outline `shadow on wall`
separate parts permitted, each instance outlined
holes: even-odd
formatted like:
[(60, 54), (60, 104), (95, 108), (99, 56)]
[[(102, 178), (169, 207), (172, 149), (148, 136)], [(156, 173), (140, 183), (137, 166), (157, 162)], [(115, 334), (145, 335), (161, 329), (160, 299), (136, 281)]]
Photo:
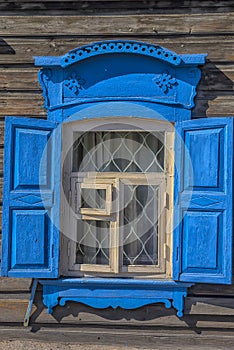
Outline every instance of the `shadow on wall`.
[[(223, 97), (223, 98), (234, 95), (233, 88), (234, 84), (232, 80), (225, 75), (215, 64), (208, 60), (207, 60), (205, 65), (201, 68), (202, 74), (201, 79), (198, 85), (197, 90), (197, 95), (195, 99), (195, 106), (192, 111), (192, 118), (202, 118), (211, 116), (214, 117), (215, 115), (212, 110), (212, 113), (209, 112), (209, 102), (214, 100), (219, 97)], [(225, 112), (222, 112), (222, 108), (220, 108), (217, 101), (217, 116), (225, 116)], [(216, 105), (212, 105), (212, 109), (214, 109)], [(231, 112), (231, 104), (229, 109)]]
[[(117, 329), (140, 330), (141, 332), (145, 330), (166, 330), (176, 328), (190, 330), (197, 334), (201, 334), (204, 330), (211, 330), (217, 327), (217, 323), (220, 322), (219, 330), (223, 332), (227, 329), (234, 332), (234, 329), (229, 327), (228, 323), (233, 324), (234, 320), (234, 315), (232, 312), (225, 314), (218, 313), (209, 314), (210, 310), (206, 315), (206, 308), (202, 314), (188, 314), (191, 310), (195, 302), (187, 298), (185, 308), (185, 315), (181, 318), (177, 318), (175, 309), (167, 309), (159, 304), (146, 306), (132, 310), (125, 310), (120, 308), (114, 309), (110, 308), (102, 309), (95, 309), (80, 303), (67, 302), (65, 306), (58, 306), (54, 308), (54, 313), (50, 316), (46, 316), (44, 307), (41, 300), (34, 301), (37, 308), (32, 315), (30, 319), (31, 332), (34, 333), (38, 332), (44, 324), (50, 324), (50, 327), (67, 327), (76, 325), (83, 329), (92, 327), (97, 329), (101, 327), (108, 329), (112, 328)], [(216, 306), (226, 307), (230, 309), (234, 308), (234, 305), (223, 299), (221, 301), (210, 298), (209, 304)], [(199, 327), (198, 322), (206, 322), (205, 326)], [(221, 324), (225, 321), (225, 327)]]
[(0, 54), (11, 55), (16, 54), (15, 50), (4, 40), (1, 37), (0, 40)]

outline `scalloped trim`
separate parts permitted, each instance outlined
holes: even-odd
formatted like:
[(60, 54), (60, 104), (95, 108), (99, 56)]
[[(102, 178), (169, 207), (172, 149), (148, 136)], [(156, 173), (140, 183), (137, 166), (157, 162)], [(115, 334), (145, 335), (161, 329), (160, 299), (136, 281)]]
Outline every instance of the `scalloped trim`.
[(135, 309), (147, 305), (158, 303), (164, 303), (166, 308), (174, 307), (177, 311), (179, 317), (183, 317), (184, 303), (185, 298), (187, 295), (187, 289), (193, 285), (193, 283), (184, 283), (165, 280), (137, 280), (105, 278), (106, 279), (96, 278), (80, 278), (78, 279), (38, 280), (43, 286), (43, 303), (48, 309), (48, 313), (52, 313), (55, 306), (58, 305), (65, 306), (67, 301), (78, 302), (96, 308), (101, 309), (109, 307), (115, 308), (120, 307), (124, 309)]
[(77, 62), (87, 58), (103, 54), (112, 53), (124, 53), (139, 54), (153, 57), (165, 61), (169, 63), (178, 66), (181, 62), (181, 57), (177, 54), (163, 47), (145, 43), (134, 41), (129, 41), (117, 40), (119, 41), (114, 41), (98, 42), (80, 47), (69, 52), (62, 57), (61, 64), (62, 67), (66, 67)]
[(96, 298), (94, 299), (80, 298), (64, 297), (66, 298), (61, 298), (59, 301), (59, 305), (64, 307), (67, 301), (72, 301), (82, 303), (91, 307), (101, 309), (111, 307), (114, 309), (118, 308), (118, 307), (129, 310), (135, 309), (143, 306), (152, 304), (157, 303), (164, 303), (165, 307), (169, 309), (172, 305), (170, 300), (169, 299), (161, 298), (152, 298), (148, 300), (137, 299), (119, 298)]

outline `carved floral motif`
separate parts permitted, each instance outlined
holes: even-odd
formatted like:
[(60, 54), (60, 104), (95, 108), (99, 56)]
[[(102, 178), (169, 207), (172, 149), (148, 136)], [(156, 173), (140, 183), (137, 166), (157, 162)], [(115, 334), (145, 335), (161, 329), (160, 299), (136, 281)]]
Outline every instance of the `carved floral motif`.
[(177, 80), (170, 75), (166, 73), (164, 73), (159, 76), (155, 78), (154, 77), (154, 81), (159, 88), (166, 94), (169, 90), (170, 89), (172, 89), (174, 85), (177, 85)]
[(66, 86), (73, 94), (78, 95), (81, 89), (83, 89), (84, 83), (85, 85), (85, 80), (79, 76), (78, 76), (76, 72), (72, 72), (70, 76), (64, 81), (64, 86)]

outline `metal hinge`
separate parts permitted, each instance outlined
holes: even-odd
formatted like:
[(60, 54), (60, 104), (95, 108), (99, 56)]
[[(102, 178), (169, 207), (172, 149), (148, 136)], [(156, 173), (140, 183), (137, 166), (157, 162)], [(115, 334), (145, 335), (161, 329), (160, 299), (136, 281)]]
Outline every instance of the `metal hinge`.
[(164, 194), (164, 208), (168, 209), (169, 211), (169, 195), (166, 191)]
[(170, 247), (165, 243), (164, 242), (163, 249), (164, 259), (168, 259), (169, 261), (170, 255)]
[(72, 242), (68, 241), (67, 246), (67, 255), (69, 258), (70, 255), (71, 247), (71, 243)]

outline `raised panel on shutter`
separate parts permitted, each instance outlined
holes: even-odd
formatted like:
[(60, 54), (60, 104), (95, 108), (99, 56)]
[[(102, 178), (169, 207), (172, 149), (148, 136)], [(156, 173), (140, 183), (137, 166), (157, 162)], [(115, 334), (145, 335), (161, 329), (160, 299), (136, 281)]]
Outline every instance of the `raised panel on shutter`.
[(177, 173), (177, 178), (175, 182), (175, 214), (174, 245), (174, 279), (189, 282), (232, 283), (232, 213), (233, 135), (233, 118), (215, 118), (213, 119), (202, 119), (183, 122), (177, 125), (176, 147), (175, 151), (176, 157), (175, 165)]
[[(51, 151), (49, 145), (44, 155), (43, 153), (49, 139), (52, 130), (38, 130), (29, 128), (27, 129), (22, 129), (22, 127), (16, 127), (14, 131), (15, 138), (14, 159), (13, 167), (14, 181), (12, 186), (14, 190), (19, 189), (29, 189), (50, 188), (50, 175), (48, 167), (46, 165), (50, 163)], [(30, 167), (28, 165), (29, 159), (33, 160), (34, 165)], [(39, 165), (42, 159), (42, 154), (45, 166), (43, 167)], [(38, 171), (38, 164), (40, 167), (41, 171)]]
[(5, 129), (4, 179), (3, 208), (2, 266), (2, 275), (13, 277), (58, 277), (59, 235), (59, 210), (60, 138), (60, 131), (56, 129), (56, 124), (52, 122), (41, 120), (11, 117), (13, 118), (6, 118)]
[(48, 246), (48, 220), (47, 211), (42, 209), (13, 209), (11, 212), (12, 232), (11, 257), (11, 269), (22, 268), (27, 268), (29, 265), (31, 269), (41, 267), (48, 268), (48, 250), (44, 248)]

